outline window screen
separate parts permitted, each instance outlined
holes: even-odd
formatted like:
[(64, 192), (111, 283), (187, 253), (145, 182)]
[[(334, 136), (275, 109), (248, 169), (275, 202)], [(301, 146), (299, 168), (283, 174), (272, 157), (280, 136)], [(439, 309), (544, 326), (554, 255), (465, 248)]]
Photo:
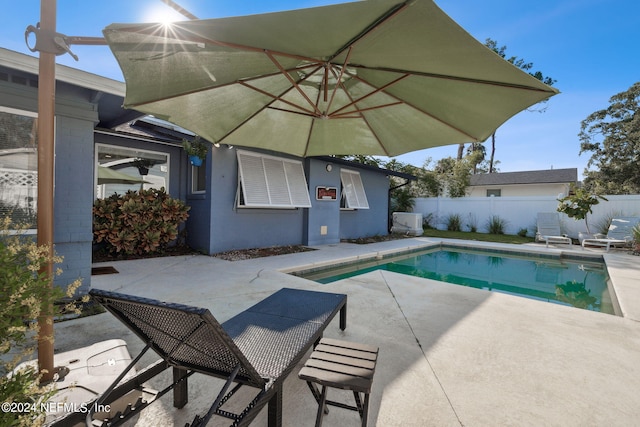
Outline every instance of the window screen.
[(238, 205), (242, 207), (282, 208), (311, 207), (310, 199), (302, 162), (288, 159), (258, 154), (241, 150), (237, 150), (239, 183), (238, 190)]
[(37, 164), (37, 119), (36, 114), (30, 112), (0, 107), (0, 217), (9, 217), (14, 225), (36, 228), (37, 196), (37, 183), (38, 179)]
[(201, 166), (197, 167), (192, 165), (191, 168), (192, 176), (192, 180), (191, 193), (194, 194), (206, 193), (206, 159), (203, 159)]
[(361, 177), (359, 172), (346, 169), (341, 169), (342, 192), (342, 196), (344, 200), (344, 207), (350, 209), (369, 209), (369, 206)]
[(165, 153), (103, 144), (96, 144), (96, 153), (95, 175), (96, 179), (96, 198), (105, 198), (115, 193), (124, 195), (128, 190), (137, 191), (141, 189), (164, 188), (168, 191), (169, 177), (169, 154)]

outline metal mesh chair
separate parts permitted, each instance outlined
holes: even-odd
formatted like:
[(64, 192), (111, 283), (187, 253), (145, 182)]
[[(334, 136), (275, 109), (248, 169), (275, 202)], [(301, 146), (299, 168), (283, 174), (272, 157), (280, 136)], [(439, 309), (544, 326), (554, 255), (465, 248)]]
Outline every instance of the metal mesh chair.
[[(106, 404), (142, 387), (142, 383), (154, 377), (169, 367), (173, 367), (173, 383), (164, 389), (133, 403), (124, 411), (105, 421), (103, 425), (119, 425), (171, 389), (174, 393), (174, 407), (183, 407), (187, 402), (187, 377), (197, 372), (226, 380), (207, 414), (195, 417), (192, 426), (206, 424), (213, 415), (222, 416), (233, 420), (231, 426), (248, 425), (265, 405), (269, 402), (268, 426), (280, 426), (282, 422), (282, 385), (284, 380), (306, 353), (321, 337), (324, 330), (340, 310), (340, 329), (346, 328), (346, 295), (284, 288), (222, 324), (206, 309), (93, 289), (89, 294), (134, 332), (147, 345), (130, 366), (96, 402), (97, 406)], [(240, 413), (231, 413), (221, 408), (243, 385), (255, 388), (257, 392)], [(128, 370), (136, 364), (148, 349), (153, 349), (162, 359), (124, 383), (118, 385)], [(88, 413), (86, 423), (92, 423), (93, 413)]]

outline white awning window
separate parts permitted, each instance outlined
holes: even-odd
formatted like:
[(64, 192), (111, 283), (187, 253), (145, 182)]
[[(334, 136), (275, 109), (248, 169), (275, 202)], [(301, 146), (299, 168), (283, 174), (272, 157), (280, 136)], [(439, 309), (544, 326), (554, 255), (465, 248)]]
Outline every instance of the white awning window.
[(346, 169), (341, 169), (342, 195), (344, 199), (345, 207), (349, 209), (369, 209), (369, 206), (364, 188), (361, 177), (359, 172)]
[(242, 150), (237, 150), (239, 186), (238, 184), (238, 206), (243, 207), (266, 208), (286, 208), (311, 207), (307, 183), (301, 161), (294, 160), (259, 154)]

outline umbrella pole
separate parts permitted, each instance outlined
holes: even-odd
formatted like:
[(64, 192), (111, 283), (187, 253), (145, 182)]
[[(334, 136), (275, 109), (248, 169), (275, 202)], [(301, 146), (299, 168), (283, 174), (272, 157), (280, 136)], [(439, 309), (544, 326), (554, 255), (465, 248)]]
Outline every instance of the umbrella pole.
[[(37, 152), (38, 166), (37, 241), (39, 246), (47, 245), (49, 249), (49, 255), (48, 260), (41, 270), (48, 282), (46, 286), (53, 290), (53, 217), (54, 175), (54, 152), (55, 82), (55, 53), (39, 51), (38, 109), (38, 148)], [(53, 335), (53, 306), (45, 303), (38, 321), (39, 325), (38, 346), (38, 365), (40, 372), (43, 372), (42, 382), (52, 381), (54, 375), (53, 356), (54, 352)], [(41, 6), (40, 29), (46, 32), (55, 33), (56, 25), (56, 0), (41, 0)]]

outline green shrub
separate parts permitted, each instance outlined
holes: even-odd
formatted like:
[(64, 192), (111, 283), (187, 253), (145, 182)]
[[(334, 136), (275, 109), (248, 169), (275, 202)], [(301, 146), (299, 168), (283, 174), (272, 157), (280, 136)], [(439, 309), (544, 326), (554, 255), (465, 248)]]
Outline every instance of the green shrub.
[(462, 222), (461, 218), (459, 214), (450, 214), (447, 218), (446, 220), (447, 224), (447, 230), (450, 231), (461, 231)]
[(507, 223), (507, 221), (503, 219), (496, 215), (492, 215), (487, 221), (486, 227), (489, 234), (505, 234), (505, 230)]
[(432, 225), (432, 221), (434, 220), (433, 214), (431, 213), (429, 213), (425, 216), (423, 216), (423, 229), (433, 229), (436, 227)]
[(0, 214), (3, 218), (6, 217), (10, 218), (10, 226), (15, 226), (14, 224), (22, 223), (25, 222), (33, 224), (37, 223), (37, 218), (35, 208), (34, 210), (33, 202), (30, 197), (29, 207), (24, 207), (20, 206), (16, 203), (12, 205), (3, 200), (0, 200)]
[(526, 237), (528, 233), (528, 229), (526, 228), (522, 228), (518, 231), (517, 235), (521, 237)]
[[(0, 426), (39, 426), (43, 424), (46, 415), (39, 404), (47, 402), (56, 392), (53, 384), (45, 385), (39, 384), (43, 374), (37, 371), (37, 367), (29, 365), (16, 369), (21, 362), (34, 357), (40, 327), (36, 320), (41, 316), (54, 314), (47, 311), (55, 302), (66, 295), (60, 287), (50, 287), (50, 279), (47, 274), (40, 271), (47, 263), (61, 263), (62, 258), (52, 254), (49, 246), (38, 246), (31, 237), (24, 234), (25, 227), (14, 227), (10, 218), (6, 217), (0, 220), (0, 296), (2, 300), (0, 307), (0, 373), (0, 401), (32, 405), (33, 410), (23, 413), (0, 411)], [(80, 285), (79, 279), (68, 287), (66, 297), (71, 299)], [(76, 311), (72, 303), (66, 308)], [(50, 340), (54, 338), (44, 336), (39, 339)]]
[(600, 218), (595, 224), (595, 233), (600, 234), (607, 235), (612, 221), (615, 218), (619, 218), (627, 216), (620, 211), (611, 211), (605, 215)]
[(468, 217), (469, 217), (468, 223), (467, 225), (469, 229), (470, 232), (477, 232), (478, 228), (478, 221), (476, 215), (473, 213), (469, 213)]
[(640, 254), (640, 225), (636, 225), (632, 230), (634, 249), (634, 253), (636, 254)]
[(411, 212), (415, 204), (415, 200), (409, 189), (405, 188), (399, 188), (392, 191), (390, 203), (392, 213), (393, 212)]
[(94, 217), (93, 230), (95, 243), (107, 242), (109, 253), (123, 253), (127, 255), (142, 255), (147, 253), (162, 252), (177, 238), (179, 225), (187, 219), (189, 207), (179, 200), (171, 198), (163, 188), (135, 191), (129, 191), (123, 196), (115, 194), (107, 198), (95, 200), (93, 209)]

